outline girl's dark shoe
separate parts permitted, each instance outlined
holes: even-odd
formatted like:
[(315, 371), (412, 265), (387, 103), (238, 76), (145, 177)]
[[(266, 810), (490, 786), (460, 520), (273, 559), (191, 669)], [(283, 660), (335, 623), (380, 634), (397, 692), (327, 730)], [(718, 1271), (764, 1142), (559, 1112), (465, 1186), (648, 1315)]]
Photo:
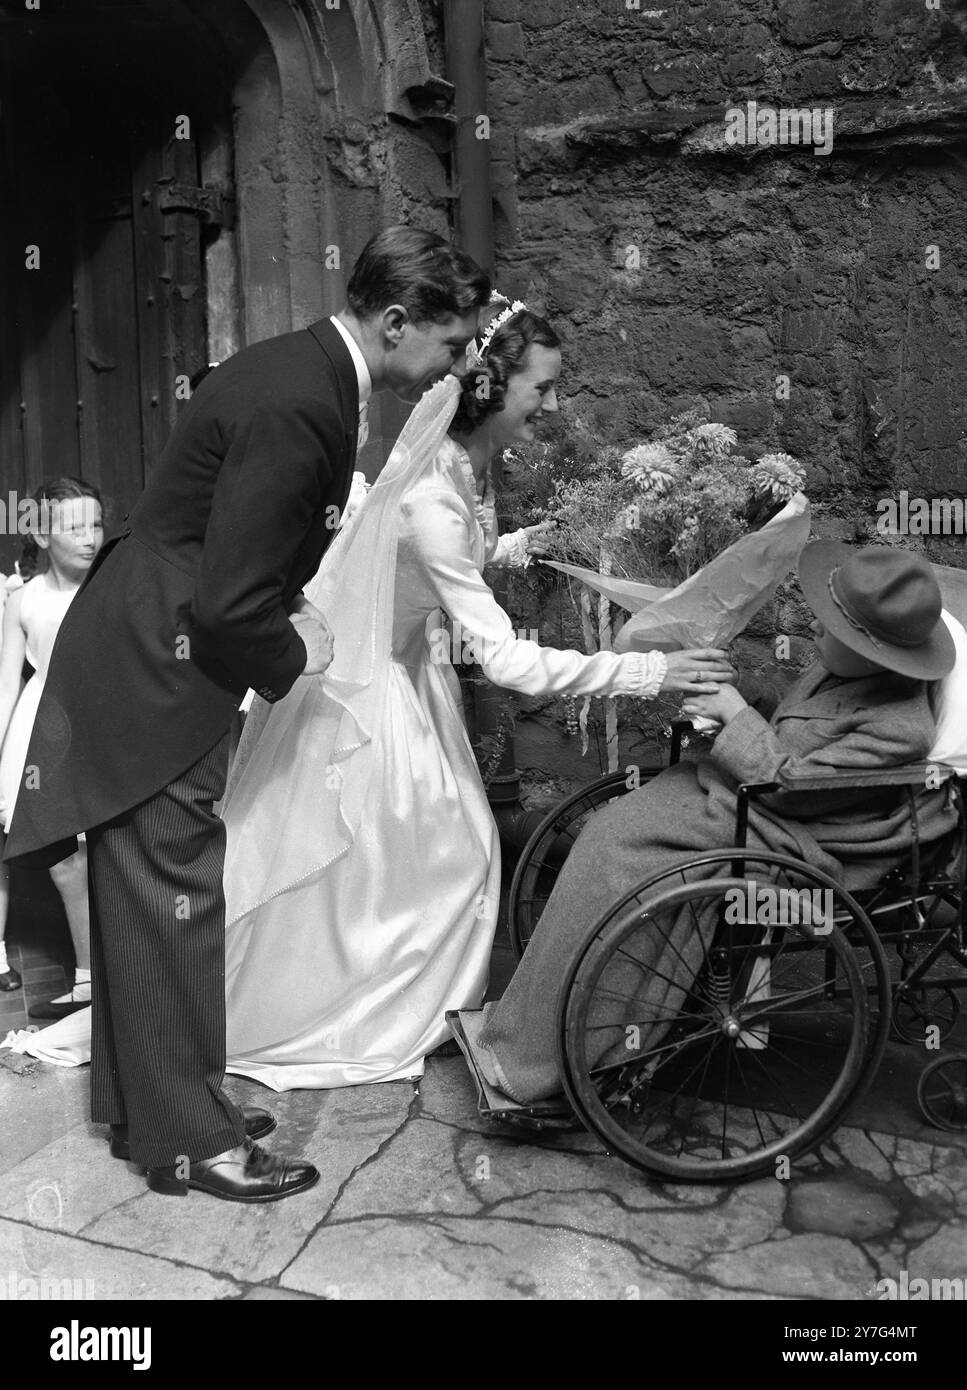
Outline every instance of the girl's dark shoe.
[(52, 1020), (59, 1020), (83, 1009), (90, 1007), (90, 1000), (74, 1002), (58, 1002), (51, 1000), (32, 1006), (28, 1011), (28, 1015), (31, 1019)]
[(0, 990), (7, 992), (11, 992), (20, 988), (22, 984), (22, 978), (17, 971), (11, 967), (0, 974)]

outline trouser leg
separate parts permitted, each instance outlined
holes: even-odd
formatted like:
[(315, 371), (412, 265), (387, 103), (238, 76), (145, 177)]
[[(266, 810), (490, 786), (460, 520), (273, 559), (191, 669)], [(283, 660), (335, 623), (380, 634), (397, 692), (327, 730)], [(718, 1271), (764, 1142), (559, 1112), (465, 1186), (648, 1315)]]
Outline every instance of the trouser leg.
[(245, 1135), (240, 1112), (222, 1094), (225, 1066), (224, 899), (222, 887), (225, 831), (211, 807), (224, 790), (228, 740), (224, 740), (157, 795), (89, 836), (93, 931), (106, 989), (94, 982), (95, 1011), (100, 1007), (92, 1042), (93, 1119), (100, 1123), (128, 1122), (132, 1159), (147, 1166), (165, 1166), (186, 1158), (198, 1161), (239, 1144)]

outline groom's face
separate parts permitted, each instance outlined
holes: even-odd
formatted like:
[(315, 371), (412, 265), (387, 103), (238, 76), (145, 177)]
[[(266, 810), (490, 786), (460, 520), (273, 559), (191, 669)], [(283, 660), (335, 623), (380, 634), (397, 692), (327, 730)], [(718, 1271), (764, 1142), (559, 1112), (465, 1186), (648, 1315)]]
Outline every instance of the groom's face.
[(406, 402), (415, 403), (431, 386), (451, 372), (462, 374), (467, 346), (477, 331), (478, 310), (464, 315), (452, 315), (440, 322), (429, 322), (417, 325), (403, 310), (389, 326), (385, 334), (385, 383), (392, 392)]

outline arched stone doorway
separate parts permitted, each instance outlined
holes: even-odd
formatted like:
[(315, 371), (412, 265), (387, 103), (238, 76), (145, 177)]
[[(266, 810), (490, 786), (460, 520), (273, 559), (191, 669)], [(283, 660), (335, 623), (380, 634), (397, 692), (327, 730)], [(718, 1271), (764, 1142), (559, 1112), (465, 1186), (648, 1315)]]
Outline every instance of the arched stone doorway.
[[(431, 74), (416, 0), (45, 0), (31, 12), (18, 0), (0, 0), (0, 192), (2, 249), (0, 343), (0, 500), (25, 496), (44, 476), (73, 473), (100, 486), (115, 524), (133, 505), (186, 397), (185, 381), (208, 360), (220, 360), (247, 343), (306, 324), (341, 306), (347, 268), (380, 222), (410, 218), (445, 231), (448, 207), (445, 166), (423, 137), (411, 93), (425, 89)], [(397, 431), (404, 412), (391, 405), (371, 433), (370, 463)], [(20, 549), (9, 518), (0, 543), (0, 569), (8, 573)]]

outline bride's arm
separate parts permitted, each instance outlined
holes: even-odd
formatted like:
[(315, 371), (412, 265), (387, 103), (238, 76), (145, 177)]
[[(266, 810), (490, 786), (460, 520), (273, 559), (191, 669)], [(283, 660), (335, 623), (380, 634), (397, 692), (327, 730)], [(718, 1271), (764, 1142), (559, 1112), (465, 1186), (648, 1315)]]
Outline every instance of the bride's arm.
[(546, 521), (535, 525), (521, 528), (515, 531), (499, 535), (493, 553), (487, 556), (485, 564), (505, 567), (527, 567), (534, 556), (546, 553), (545, 539), (548, 532), (553, 529), (554, 522)]
[(521, 529), (517, 531), (499, 535), (493, 553), (487, 557), (486, 564), (501, 567), (526, 567), (530, 558), (527, 551), (525, 530)]
[(516, 636), (510, 620), (483, 579), (472, 559), (469, 536), (470, 517), (466, 505), (454, 492), (444, 489), (414, 493), (404, 502), (402, 538), (420, 572), (425, 576), (439, 605), (459, 627), (460, 643), (465, 651), (469, 646), (488, 678), (496, 684), (528, 694), (563, 693), (578, 695), (631, 695), (652, 699), (661, 687), (667, 668), (665, 654), (654, 652), (619, 655), (603, 652), (590, 656), (549, 647)]

